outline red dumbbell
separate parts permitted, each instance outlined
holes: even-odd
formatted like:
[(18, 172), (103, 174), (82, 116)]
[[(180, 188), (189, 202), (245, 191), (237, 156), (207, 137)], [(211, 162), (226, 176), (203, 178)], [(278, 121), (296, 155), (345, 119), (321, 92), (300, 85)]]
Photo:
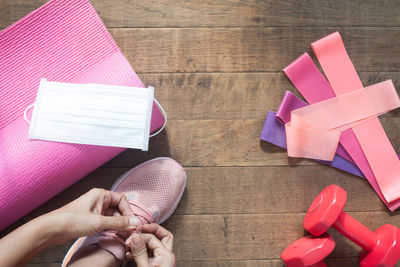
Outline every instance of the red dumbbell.
[(386, 224), (379, 228), (374, 233), (369, 229), (343, 211), (344, 206), (347, 198), (347, 194), (345, 190), (335, 185), (330, 185), (321, 192), (312, 203), (305, 216), (303, 224), (305, 229), (314, 235), (318, 236), (324, 233), (331, 227), (332, 227), (364, 249), (360, 256), (360, 266), (365, 267), (370, 267), (380, 266), (378, 267), (394, 266), (400, 258), (400, 229), (392, 225)]
[(335, 242), (329, 234), (325, 234), (319, 237), (311, 236), (304, 237), (294, 242), (287, 247), (281, 254), (281, 258), (285, 263), (289, 267), (324, 267), (328, 266), (323, 262), (324, 257), (325, 258), (331, 253), (335, 246)]

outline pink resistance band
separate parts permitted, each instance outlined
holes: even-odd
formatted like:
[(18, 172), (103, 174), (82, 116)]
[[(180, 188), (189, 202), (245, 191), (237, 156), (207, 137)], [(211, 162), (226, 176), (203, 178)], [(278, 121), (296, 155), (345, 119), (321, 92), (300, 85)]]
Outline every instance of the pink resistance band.
[[(396, 200), (400, 197), (400, 162), (376, 115), (375, 117), (369, 120), (352, 128), (354, 133), (375, 176), (378, 184), (385, 198), (389, 203)], [(341, 36), (336, 32), (315, 42), (311, 45), (336, 95), (341, 95), (363, 87), (355, 69), (346, 51)]]
[[(307, 101), (308, 103), (312, 104), (335, 97), (335, 95), (330, 85), (314, 63), (311, 58), (306, 52), (297, 59), (285, 68), (283, 70), (284, 72), (294, 85)], [(341, 144), (339, 144), (336, 153), (345, 159), (353, 163), (355, 163), (353, 159), (343, 147)], [(279, 115), (279, 108), (277, 113)]]
[(400, 100), (391, 79), (368, 87), (357, 90), (292, 111), (291, 116), (291, 121), (285, 125), (288, 150), (288, 155), (294, 157), (310, 158), (331, 161), (333, 160), (339, 140), (342, 131), (360, 124), (374, 116), (385, 113), (393, 109), (400, 107)]
[[(285, 68), (283, 70), (284, 72), (294, 85), (310, 104), (334, 97), (336, 97), (330, 85), (318, 69), (308, 54), (306, 52)], [(348, 129), (342, 133), (340, 141), (343, 146), (361, 170), (379, 196), (388, 208), (392, 211), (400, 207), (400, 199), (389, 204), (384, 197), (379, 187), (373, 172), (372, 171), (352, 130)], [(338, 148), (337, 153), (339, 153), (341, 147), (339, 145)]]

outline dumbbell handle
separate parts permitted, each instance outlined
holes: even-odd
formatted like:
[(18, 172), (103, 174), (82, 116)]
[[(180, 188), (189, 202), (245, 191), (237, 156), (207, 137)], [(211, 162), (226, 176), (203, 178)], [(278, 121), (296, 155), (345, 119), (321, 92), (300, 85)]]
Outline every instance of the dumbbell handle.
[(378, 244), (379, 240), (377, 235), (368, 228), (352, 217), (346, 213), (342, 212), (337, 221), (333, 224), (333, 228), (334, 228), (349, 239), (354, 242), (368, 252), (373, 250), (376, 245)]

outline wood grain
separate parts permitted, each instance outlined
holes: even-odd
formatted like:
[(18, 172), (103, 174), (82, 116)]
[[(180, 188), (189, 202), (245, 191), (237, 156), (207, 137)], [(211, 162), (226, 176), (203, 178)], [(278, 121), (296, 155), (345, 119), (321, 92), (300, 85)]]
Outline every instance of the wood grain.
[(264, 72), (279, 71), (303, 53), (310, 50), (310, 43), (336, 31), (341, 33), (348, 53), (358, 71), (372, 71), (376, 72), (391, 71), (397, 71), (400, 65), (400, 46), (392, 45), (400, 38), (400, 28), (396, 27), (347, 27), (343, 28), (337, 27), (259, 27), (255, 28), (173, 28), (130, 29), (124, 28), (109, 30), (138, 73), (205, 72)]
[[(260, 133), (264, 122), (264, 118), (259, 119), (239, 120), (173, 120), (168, 122), (167, 128), (166, 132), (150, 141), (150, 147), (149, 152), (145, 152), (134, 150), (127, 150), (104, 165), (107, 167), (131, 167), (138, 163), (151, 158), (159, 156), (170, 156), (178, 160), (183, 166), (258, 166), (297, 165), (315, 165), (320, 163), (306, 159), (288, 158), (286, 151), (280, 148), (259, 139)], [(397, 118), (382, 118), (381, 121), (384, 128), (396, 151), (400, 151), (400, 143), (398, 142), (400, 135), (400, 120)]]
[[(285, 266), (282, 261), (274, 259), (270, 260), (245, 260), (241, 261), (235, 260), (237, 261), (207, 261), (185, 262), (178, 262), (177, 266), (200, 267), (204, 266), (207, 267), (266, 267), (281, 267)], [(325, 261), (329, 266), (354, 267), (358, 262), (358, 258), (336, 258), (334, 259), (328, 259)]]
[[(178, 261), (177, 264), (178, 267), (182, 266), (189, 267), (284, 267), (283, 261), (275, 259), (269, 260), (239, 260), (229, 261), (223, 260), (215, 261), (217, 260), (201, 261)], [(332, 264), (337, 264), (343, 267), (352, 267), (358, 264), (358, 258), (335, 258), (333, 259), (326, 259), (326, 263), (330, 266), (336, 266)], [(48, 267), (59, 267), (61, 263), (49, 263), (45, 265)], [(29, 267), (38, 267), (43, 265), (39, 264), (32, 263), (25, 266)], [(132, 262), (126, 266), (129, 267), (135, 266)]]
[[(239, 260), (233, 261), (207, 261), (185, 262), (178, 262), (177, 266), (200, 267), (204, 266), (207, 267), (266, 267), (281, 267), (285, 266), (281, 260), (271, 259), (273, 260), (249, 260), (237, 261)], [(358, 262), (358, 258), (336, 258), (334, 259), (328, 259), (325, 261), (329, 266), (354, 267)]]
[[(168, 120), (197, 120), (204, 119), (208, 120), (213, 119), (247, 119), (264, 118), (268, 110), (276, 111), (281, 101), (284, 91), (288, 90), (293, 92), (300, 97), (300, 95), (283, 73), (176, 73), (172, 74), (145, 74), (139, 75), (145, 84), (155, 87), (155, 95), (166, 111), (168, 115)], [(365, 86), (374, 84), (388, 79), (392, 79), (396, 88), (400, 91), (400, 74), (397, 72), (376, 73), (372, 72), (360, 72), (360, 78)], [(397, 110), (386, 114), (381, 117), (400, 117), (400, 112)]]
[[(377, 0), (357, 1), (336, 0), (320, 1), (316, 0), (306, 1), (289, 0), (285, 1), (272, 0), (268, 1), (246, 0), (221, 0), (211, 1), (167, 0), (133, 1), (116, 0), (112, 1), (104, 0), (93, 0), (92, 2), (105, 23), (107, 27), (123, 27), (127, 28), (136, 27), (230, 27), (234, 26), (249, 27), (284, 26), (400, 26), (400, 21), (398, 14), (400, 10), (396, 0), (381, 1)], [(43, 0), (3, 0), (0, 4), (0, 27), (5, 27), (47, 1)]]

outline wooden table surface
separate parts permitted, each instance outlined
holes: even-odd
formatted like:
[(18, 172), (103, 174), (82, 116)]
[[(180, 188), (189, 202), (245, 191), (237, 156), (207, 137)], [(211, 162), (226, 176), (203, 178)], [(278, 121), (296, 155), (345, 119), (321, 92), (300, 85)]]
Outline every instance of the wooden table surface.
[[(151, 0), (147, 1), (107, 0), (92, 0), (94, 6), (115, 39), (144, 83), (156, 87), (156, 96), (168, 114), (169, 121), (165, 132), (151, 140), (150, 151), (146, 153), (140, 151), (128, 150), (46, 203), (6, 230), (2, 235), (32, 218), (61, 206), (94, 187), (108, 188), (120, 174), (142, 162), (158, 156), (169, 156), (177, 160), (186, 168), (188, 179), (186, 191), (176, 212), (164, 225), (176, 235), (175, 251), (179, 266), (283, 266), (278, 256), (287, 245), (305, 234), (302, 225), (303, 215), (313, 198), (327, 185), (336, 184), (348, 191), (348, 200), (345, 210), (372, 229), (388, 223), (400, 226), (399, 212), (389, 212), (365, 180), (309, 160), (289, 159), (284, 150), (260, 141), (258, 137), (268, 110), (276, 110), (286, 89), (298, 93), (280, 70), (305, 51), (311, 53), (309, 43), (335, 31), (341, 32), (348, 52), (365, 86), (391, 78), (400, 89), (400, 75), (398, 71), (400, 63), (400, 5), (399, 1), (361, 0), (356, 1), (338, 0), (321, 1), (273, 0), (266, 1), (252, 0)], [(42, 4), (45, 0), (0, 0), (0, 28), (5, 27)], [(338, 245), (327, 261), (329, 266), (357, 266), (359, 248), (334, 231), (330, 231)], [(29, 266), (59, 266), (70, 244), (49, 249), (34, 258)], [(399, 151), (400, 113), (395, 111), (382, 116), (381, 120), (395, 148)]]

